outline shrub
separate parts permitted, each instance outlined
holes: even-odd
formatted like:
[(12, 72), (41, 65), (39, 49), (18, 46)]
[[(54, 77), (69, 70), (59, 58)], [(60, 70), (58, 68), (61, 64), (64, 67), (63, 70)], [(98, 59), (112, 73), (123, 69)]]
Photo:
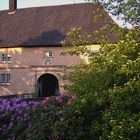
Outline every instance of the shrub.
[(70, 106), (71, 102), (77, 97), (63, 94), (61, 94), (56, 97), (47, 98), (41, 103), (44, 105), (40, 105), (34, 109), (31, 113), (33, 117), (31, 119), (31, 124), (32, 124), (31, 128), (27, 129), (26, 130), (18, 139), (21, 140), (22, 138), (26, 138), (28, 140), (52, 140), (50, 139), (57, 140), (65, 139), (70, 140), (76, 140), (81, 139), (84, 133), (83, 134), (82, 125), (83, 119), (79, 113), (77, 113), (75, 109)]
[(22, 99), (18, 98), (16, 98), (9, 100), (4, 99), (0, 99), (0, 130), (1, 136), (0, 134), (0, 139), (9, 140), (15, 140), (13, 139), (20, 140), (52, 140), (50, 139), (56, 140), (65, 139), (65, 138), (69, 140), (76, 140), (81, 139), (84, 133), (82, 127), (83, 118), (82, 118), (80, 113), (76, 111), (76, 109), (71, 106), (72, 103), (77, 97), (74, 95), (59, 94), (58, 96), (54, 97), (48, 97), (41, 101), (26, 101)]
[[(73, 67), (73, 71), (70, 71), (65, 77), (71, 84), (66, 87), (66, 91), (79, 94), (79, 101), (75, 103), (75, 107), (78, 108), (84, 118), (85, 124), (88, 122), (86, 127), (84, 131), (87, 132), (87, 137), (92, 140), (92, 139), (113, 140), (122, 139), (135, 140), (140, 137), (140, 129), (139, 125), (140, 119), (140, 101), (139, 103), (140, 95), (140, 52), (139, 35), (140, 37), (139, 26), (130, 30), (119, 30), (118, 44), (108, 44), (104, 39), (102, 43), (99, 52), (91, 52), (88, 50), (82, 50), (82, 46), (80, 49), (75, 45), (74, 51), (79, 53), (81, 48), (81, 54), (86, 54), (89, 58), (89, 64), (78, 65)], [(87, 46), (83, 46), (84, 49)]]
[(0, 99), (0, 130), (1, 136), (0, 134), (0, 139), (16, 139), (17, 136), (21, 133), (28, 127), (31, 116), (30, 115), (30, 110), (35, 107), (40, 103), (32, 101), (27, 102), (20, 98), (14, 98), (10, 100), (2, 99)]

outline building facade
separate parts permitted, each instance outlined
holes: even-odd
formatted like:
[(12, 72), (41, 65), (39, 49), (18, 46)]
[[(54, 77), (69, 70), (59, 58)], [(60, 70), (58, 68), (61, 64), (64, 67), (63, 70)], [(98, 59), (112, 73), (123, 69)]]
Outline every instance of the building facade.
[[(9, 5), (9, 10), (4, 11), (0, 12), (0, 76), (0, 96), (12, 95), (29, 94), (33, 94), (39, 97), (44, 97), (54, 95), (60, 92), (64, 91), (64, 86), (66, 81), (63, 81), (62, 77), (67, 71), (70, 66), (85, 61), (84, 56), (76, 56), (60, 55), (61, 52), (65, 52), (72, 47), (66, 48), (61, 46), (61, 41), (67, 38), (67, 34), (71, 28), (81, 28), (86, 35), (91, 35), (93, 31), (96, 31), (100, 29), (105, 25), (113, 21), (104, 10), (103, 8), (98, 5), (84, 4), (76, 4), (56, 6), (44, 7), (29, 8), (21, 9), (17, 9), (17, 5), (16, 0), (10, 0)], [(93, 10), (95, 15), (104, 12), (104, 16), (97, 23), (93, 19)]]
[[(79, 63), (84, 60), (80, 56), (76, 56), (60, 55), (62, 51), (66, 51), (67, 48), (57, 47), (58, 48), (50, 47), (24, 48), (18, 47), (20, 48), (0, 48), (0, 54), (1, 58), (0, 65), (0, 71), (1, 79), (0, 94), (3, 95), (23, 94), (26, 93), (34, 93), (36, 92), (36, 88), (38, 84), (44, 81), (42, 84), (48, 85), (48, 87), (50, 82), (52, 82), (52, 87), (51, 87), (47, 90), (46, 88), (46, 94), (52, 94), (49, 91), (53, 93), (56, 92), (63, 92), (64, 80), (63, 82), (62, 77), (66, 72), (69, 66)], [(48, 76), (48, 79), (45, 80), (45, 78), (39, 79), (44, 75)], [(49, 90), (54, 89), (58, 91), (51, 91)], [(49, 83), (44, 83), (49, 79)], [(42, 95), (37, 95), (40, 96)], [(52, 81), (51, 80), (52, 77)]]

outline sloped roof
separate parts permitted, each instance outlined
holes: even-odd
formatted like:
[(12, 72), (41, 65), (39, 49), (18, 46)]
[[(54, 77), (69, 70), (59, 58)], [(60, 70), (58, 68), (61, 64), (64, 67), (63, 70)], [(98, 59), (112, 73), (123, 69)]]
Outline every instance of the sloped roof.
[(9, 15), (7, 10), (5, 11), (0, 11), (0, 47), (15, 47), (20, 46), (24, 47), (31, 46), (39, 46), (60, 45), (60, 43), (66, 36), (67, 32), (69, 32), (71, 28), (76, 27), (81, 27), (86, 34), (89, 35), (94, 31), (98, 30), (105, 25), (111, 22), (113, 22), (109, 15), (106, 13), (104, 17), (97, 22), (96, 23), (93, 19), (93, 10), (94, 12), (95, 10), (97, 14), (97, 8), (101, 10), (98, 11), (103, 11), (103, 8), (98, 5), (86, 4), (69, 4), (71, 5), (52, 6), (42, 7), (30, 8), (18, 9), (15, 14)]

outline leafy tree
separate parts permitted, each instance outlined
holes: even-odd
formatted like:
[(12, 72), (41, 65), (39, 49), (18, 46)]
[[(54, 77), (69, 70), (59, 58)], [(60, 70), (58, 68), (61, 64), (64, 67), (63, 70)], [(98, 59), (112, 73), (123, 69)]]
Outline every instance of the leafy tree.
[(135, 25), (140, 25), (140, 0), (84, 0), (86, 1), (96, 3), (100, 3), (107, 11), (113, 15), (117, 16), (119, 19), (123, 19), (127, 22), (131, 24), (137, 26)]
[[(100, 45), (101, 45), (99, 52), (94, 52), (90, 51), (86, 44), (87, 37), (81, 34), (81, 29), (73, 29), (68, 35), (72, 43), (73, 50), (67, 53), (72, 54), (82, 54), (88, 56), (89, 60), (89, 64), (84, 63), (76, 66), (67, 74), (65, 78), (69, 81), (69, 85), (66, 86), (66, 90), (70, 92), (79, 94), (79, 99), (74, 103), (74, 107), (83, 115), (85, 119), (85, 123), (84, 128), (87, 139), (91, 139), (112, 140), (124, 139), (129, 140), (137, 140), (140, 136), (140, 102), (139, 104), (140, 95), (140, 37), (139, 26), (134, 27), (130, 30), (126, 29), (118, 29), (118, 26), (111, 25), (104, 28), (101, 33), (108, 30), (112, 29), (112, 32), (114, 32), (117, 38), (117, 44), (112, 44), (108, 41), (104, 35)], [(128, 22), (134, 23), (138, 25), (139, 18), (137, 14), (133, 13), (133, 15), (129, 14), (130, 18), (126, 18)], [(117, 9), (119, 15), (123, 10), (121, 4), (121, 0), (117, 2), (121, 5)], [(138, 1), (133, 1), (135, 2), (131, 4), (129, 0), (127, 4), (131, 8), (135, 7), (133, 4)], [(78, 43), (83, 45), (79, 47)], [(119, 8), (122, 9), (119, 12)]]

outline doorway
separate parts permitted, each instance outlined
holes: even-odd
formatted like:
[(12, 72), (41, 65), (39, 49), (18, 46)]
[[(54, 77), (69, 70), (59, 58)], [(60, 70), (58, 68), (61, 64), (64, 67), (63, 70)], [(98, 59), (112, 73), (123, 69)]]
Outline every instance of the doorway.
[(59, 83), (57, 77), (52, 74), (47, 74), (49, 73), (45, 74), (44, 74), (40, 76), (37, 82), (36, 89), (36, 93), (38, 97), (46, 97), (53, 96), (59, 93)]

